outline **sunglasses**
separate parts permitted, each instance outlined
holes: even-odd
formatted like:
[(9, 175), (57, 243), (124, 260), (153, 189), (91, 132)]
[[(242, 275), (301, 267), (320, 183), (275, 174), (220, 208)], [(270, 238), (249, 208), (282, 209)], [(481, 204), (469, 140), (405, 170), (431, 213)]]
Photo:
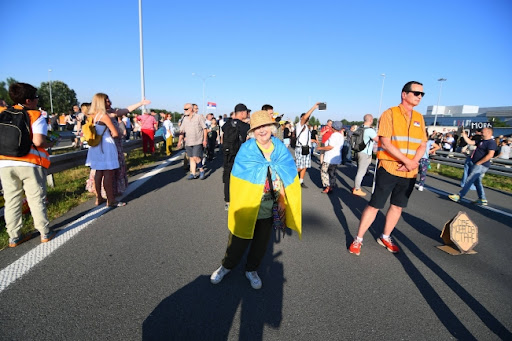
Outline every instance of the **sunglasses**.
[(416, 91), (409, 91), (407, 92), (412, 93), (415, 95), (413, 96), (419, 97), (421, 95), (423, 98), (425, 95), (425, 93), (424, 92)]
[(187, 111), (191, 109), (192, 108), (184, 108), (184, 111)]

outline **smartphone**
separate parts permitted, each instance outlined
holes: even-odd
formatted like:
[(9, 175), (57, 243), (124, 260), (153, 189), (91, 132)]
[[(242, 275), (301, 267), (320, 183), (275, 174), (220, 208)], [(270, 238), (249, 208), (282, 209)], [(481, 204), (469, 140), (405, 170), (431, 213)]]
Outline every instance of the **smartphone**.
[(318, 108), (318, 110), (326, 110), (327, 106), (326, 102), (322, 102), (324, 103), (319, 103)]

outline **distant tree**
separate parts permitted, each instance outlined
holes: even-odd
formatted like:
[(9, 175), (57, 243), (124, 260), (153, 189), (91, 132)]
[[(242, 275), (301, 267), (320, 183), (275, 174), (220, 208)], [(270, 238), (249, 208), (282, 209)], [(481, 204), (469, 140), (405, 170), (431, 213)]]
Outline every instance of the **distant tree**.
[(491, 117), (490, 116), (489, 121), (493, 123), (492, 124), (493, 127), (508, 127), (510, 126), (506, 123), (508, 122), (501, 121), (499, 118), (495, 117)]
[(6, 82), (2, 81), (0, 83), (0, 99), (5, 100), (8, 105), (12, 105), (14, 104), (10, 97), (9, 98), (8, 89), (11, 84), (18, 82), (14, 78), (10, 77), (6, 79)]
[(321, 125), (320, 121), (316, 118), (313, 116), (311, 116), (309, 122), (310, 125), (313, 126), (317, 125), (317, 126)]
[[(78, 105), (78, 101), (74, 90), (69, 88), (67, 84), (61, 81), (51, 81), (52, 98), (53, 108), (54, 113), (67, 113), (72, 110), (73, 105)], [(49, 82), (42, 82), (38, 90), (39, 98), (39, 106), (47, 111), (51, 110)]]
[(294, 124), (297, 124), (299, 122), (299, 118), (297, 115), (294, 120)]

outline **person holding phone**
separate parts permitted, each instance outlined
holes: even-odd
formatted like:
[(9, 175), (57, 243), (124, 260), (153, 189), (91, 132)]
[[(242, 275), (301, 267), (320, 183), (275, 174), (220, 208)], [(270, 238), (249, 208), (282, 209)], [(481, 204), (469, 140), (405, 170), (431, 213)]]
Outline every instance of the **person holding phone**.
[(303, 113), (300, 117), (300, 119), (296, 126), (295, 133), (296, 131), (297, 140), (295, 150), (295, 158), (298, 174), (299, 172), (300, 184), (302, 188), (308, 188), (304, 183), (304, 178), (307, 168), (311, 168), (311, 154), (310, 150), (311, 146), (311, 133), (308, 127), (308, 123), (311, 115), (319, 106), (320, 102), (317, 102), (307, 113)]

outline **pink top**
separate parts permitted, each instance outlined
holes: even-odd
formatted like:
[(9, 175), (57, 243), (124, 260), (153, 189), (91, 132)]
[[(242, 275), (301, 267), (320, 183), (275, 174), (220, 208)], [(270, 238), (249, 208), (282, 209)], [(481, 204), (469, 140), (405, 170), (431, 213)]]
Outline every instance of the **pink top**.
[(137, 120), (141, 122), (141, 129), (146, 130), (154, 130), (154, 126), (157, 122), (155, 118), (151, 115), (147, 114), (144, 114), (137, 117)]

